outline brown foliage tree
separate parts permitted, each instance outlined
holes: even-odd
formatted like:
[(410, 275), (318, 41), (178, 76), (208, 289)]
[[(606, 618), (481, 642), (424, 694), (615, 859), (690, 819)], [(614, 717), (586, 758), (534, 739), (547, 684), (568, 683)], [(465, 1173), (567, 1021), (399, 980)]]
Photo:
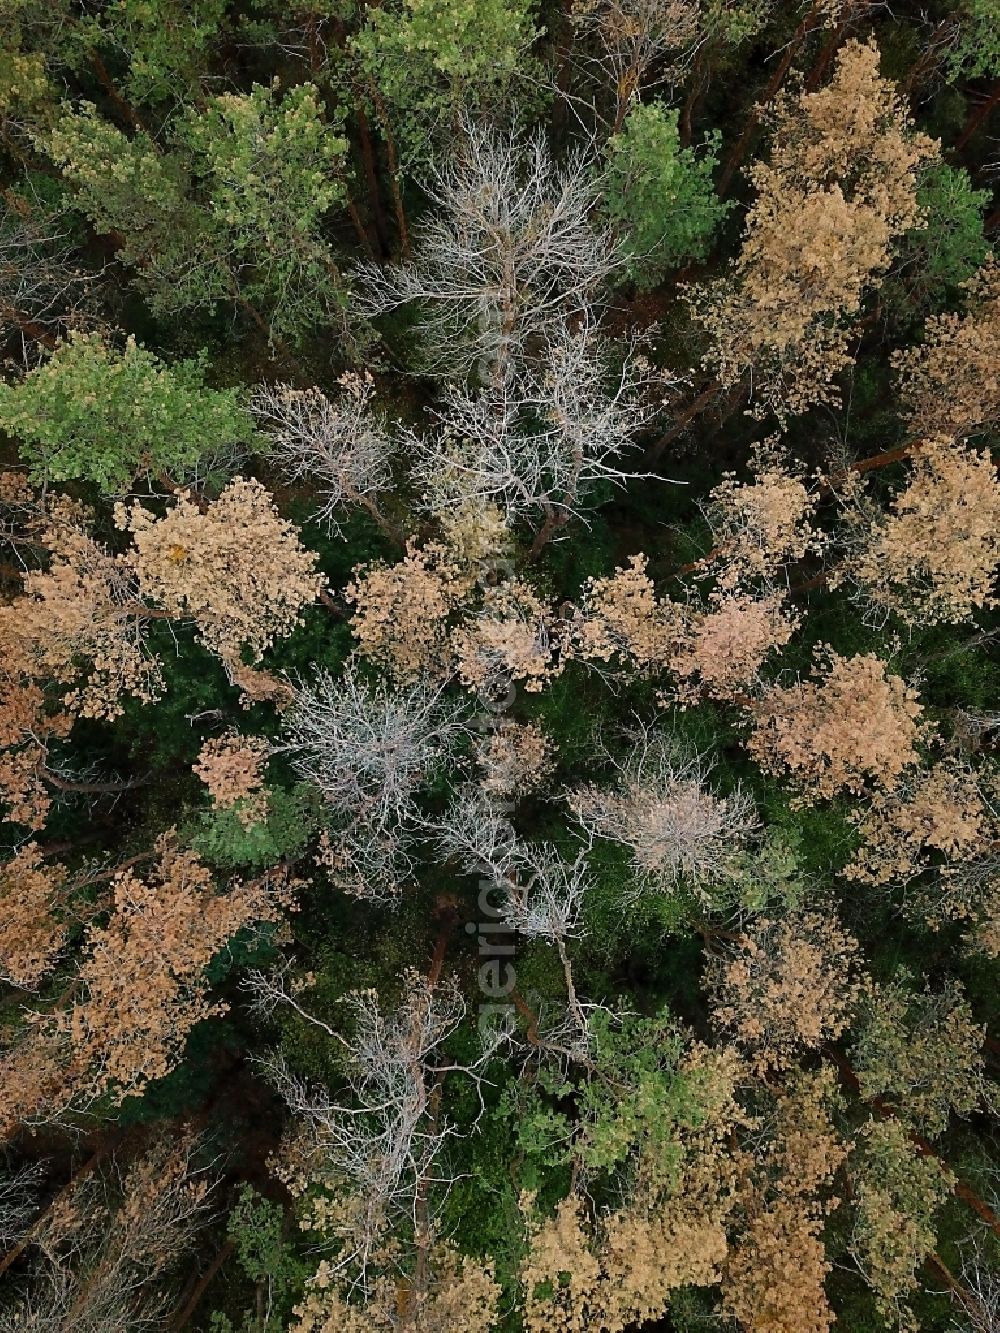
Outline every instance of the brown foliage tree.
[(724, 952), (711, 957), (707, 979), (713, 992), (713, 1018), (717, 1025), (761, 1068), (790, 1068), (799, 1055), (839, 1036), (849, 1025), (864, 991), (860, 976), (860, 947), (833, 917), (814, 911), (799, 911), (777, 922), (762, 917)]
[(993, 592), (1000, 562), (1000, 478), (987, 450), (979, 453), (948, 437), (936, 436), (923, 442), (911, 455), (908, 482), (892, 499), (889, 513), (873, 521), (863, 547), (847, 568), (876, 606), (912, 624), (958, 623), (970, 619), (977, 610), (997, 605)]
[(791, 774), (801, 789), (800, 802), (809, 803), (846, 791), (861, 795), (869, 784), (892, 791), (907, 768), (917, 761), (916, 744), (923, 734), (919, 719), (923, 711), (916, 694), (901, 678), (887, 673), (885, 663), (872, 653), (845, 659), (831, 649), (821, 649), (813, 678), (788, 687), (772, 686), (749, 707), (755, 726), (747, 750), (766, 772)]
[(838, 54), (832, 79), (824, 89), (779, 99), (774, 110), (771, 161), (758, 163), (749, 173), (757, 195), (747, 217), (744, 243), (731, 277), (692, 292), (693, 310), (712, 340), (706, 363), (728, 387), (753, 372), (754, 412), (762, 417), (772, 411), (781, 418), (839, 398), (833, 378), (853, 360), (848, 349), (848, 321), (859, 312), (866, 292), (890, 264), (893, 241), (918, 223), (917, 168), (938, 152), (932, 140), (913, 131), (902, 100), (892, 84), (880, 76), (877, 46), (850, 40)]
[(237, 661), (246, 649), (257, 662), (276, 637), (289, 634), (299, 621), (302, 608), (316, 599), (325, 581), (316, 571), (316, 555), (303, 547), (293, 526), (279, 516), (265, 489), (257, 481), (235, 478), (215, 502), (202, 509), (183, 493), (164, 517), (158, 519), (142, 506), (118, 510), (119, 525), (132, 531), (136, 550), (128, 557), (142, 595), (162, 605), (170, 616), (195, 620), (202, 641), (225, 661)]
[(923, 344), (896, 353), (893, 359), (908, 422), (922, 436), (963, 436), (984, 430), (1000, 420), (1000, 265), (992, 257), (966, 285), (970, 306), (965, 314), (944, 313), (927, 320)]

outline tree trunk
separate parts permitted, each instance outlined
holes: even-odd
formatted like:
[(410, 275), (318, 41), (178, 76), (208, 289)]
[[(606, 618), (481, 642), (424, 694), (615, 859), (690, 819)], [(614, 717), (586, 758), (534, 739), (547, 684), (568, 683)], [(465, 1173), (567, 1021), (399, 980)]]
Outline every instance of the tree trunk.
[(726, 162), (717, 190), (720, 199), (725, 198), (735, 173), (741, 165), (757, 132), (762, 108), (771, 102), (781, 87), (800, 46), (818, 19), (822, 0), (814, 0), (787, 46), (783, 57), (767, 86), (761, 99), (752, 108), (743, 131)]
[(960, 135), (953, 146), (954, 153), (960, 153), (979, 128), (1000, 102), (1000, 79), (995, 84), (991, 94), (970, 114)]

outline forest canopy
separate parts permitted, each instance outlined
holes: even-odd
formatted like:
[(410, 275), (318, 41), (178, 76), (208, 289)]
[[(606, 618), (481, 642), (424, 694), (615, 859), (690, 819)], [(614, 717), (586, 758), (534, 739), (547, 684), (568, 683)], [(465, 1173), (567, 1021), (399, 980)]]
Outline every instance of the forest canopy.
[(1000, 473), (1000, 10), (996, 0), (564, 0), (384, 0), (0, 0), (0, 1333), (828, 1333), (995, 1333), (1000, 1327), (998, 960), (1000, 956)]

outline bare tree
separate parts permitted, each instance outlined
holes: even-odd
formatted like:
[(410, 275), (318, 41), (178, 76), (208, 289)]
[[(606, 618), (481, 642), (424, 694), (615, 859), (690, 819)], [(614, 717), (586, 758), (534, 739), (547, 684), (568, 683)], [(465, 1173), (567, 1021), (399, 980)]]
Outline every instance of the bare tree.
[[(268, 1074), (293, 1112), (308, 1125), (317, 1175), (330, 1189), (343, 1191), (353, 1206), (345, 1212), (340, 1238), (343, 1244), (330, 1272), (355, 1271), (357, 1282), (366, 1283), (370, 1266), (377, 1263), (385, 1241), (397, 1228), (410, 1226), (419, 1238), (434, 1229), (426, 1213), (429, 1190), (447, 1185), (450, 1177), (442, 1156), (447, 1141), (460, 1131), (441, 1112), (439, 1089), (450, 1073), (468, 1077), (479, 1087), (499, 1034), (470, 1063), (456, 1064), (448, 1059), (443, 1046), (466, 1019), (467, 1006), (454, 978), (438, 980), (408, 972), (405, 998), (388, 1017), (381, 1012), (375, 992), (356, 992), (350, 996), (355, 1028), (349, 1042), (326, 1028), (345, 1048), (346, 1097), (335, 1101), (325, 1089), (309, 1088), (277, 1055), (263, 1062)], [(283, 1001), (272, 986), (265, 989), (265, 1004), (271, 1007)], [(261, 992), (260, 976), (252, 973), (248, 984)]]
[(407, 848), (420, 819), (415, 797), (468, 732), (460, 704), (445, 700), (441, 688), (419, 682), (404, 689), (390, 688), (386, 682), (365, 683), (352, 664), (339, 680), (321, 670), (312, 685), (300, 685), (285, 718), (286, 741), (279, 749), (292, 753), (298, 774), (318, 787), (332, 818), (327, 861), (360, 896), (385, 900), (395, 895), (399, 876), (408, 865)]
[(18, 332), (24, 341), (25, 355), (32, 346), (54, 347), (59, 327), (70, 321), (80, 322), (85, 316), (97, 275), (85, 271), (81, 266), (67, 226), (43, 205), (8, 190), (0, 194), (0, 333)]
[(492, 881), (499, 894), (497, 922), (529, 939), (542, 939), (555, 946), (563, 969), (569, 1003), (569, 1025), (562, 1024), (564, 1040), (571, 1029), (572, 1043), (578, 1054), (589, 1046), (588, 1013), (596, 1007), (579, 1001), (566, 942), (582, 935), (581, 909), (589, 884), (585, 857), (582, 853), (572, 862), (566, 862), (553, 845), (529, 843), (518, 837), (497, 801), (473, 785), (460, 790), (434, 828), (439, 849), (447, 856), (456, 858), (469, 873), (479, 873)]
[(339, 379), (342, 391), (335, 403), (318, 388), (299, 390), (285, 384), (257, 386), (251, 401), (251, 409), (269, 437), (269, 455), (289, 483), (308, 480), (319, 505), (314, 517), (331, 531), (339, 533), (338, 512), (352, 503), (365, 509), (388, 536), (398, 540), (400, 534), (379, 509), (377, 497), (390, 490), (392, 482), (390, 462), (394, 446), (386, 427), (370, 409), (375, 390), (372, 376), (349, 373)]
[(39, 1164), (27, 1164), (0, 1175), (0, 1246), (5, 1250), (17, 1243), (36, 1210), (39, 1189), (44, 1172)]
[(961, 1287), (951, 1293), (954, 1298), (955, 1314), (953, 1328), (961, 1333), (1000, 1333), (1000, 1278), (995, 1267), (990, 1261), (982, 1246), (973, 1240), (962, 1245)]
[(502, 804), (480, 787), (470, 784), (459, 788), (443, 815), (430, 825), (439, 853), (446, 859), (455, 859), (467, 873), (485, 874), (499, 884), (505, 881), (518, 854), (520, 843)]
[(539, 547), (570, 519), (583, 514), (588, 496), (600, 481), (622, 486), (632, 474), (620, 462), (673, 384), (653, 374), (646, 360), (630, 347), (616, 370), (610, 368), (597, 332), (589, 322), (553, 328), (545, 354), (537, 365), (514, 360), (478, 393), (456, 383), (445, 388), (442, 406), (433, 411), (437, 429), (427, 434), (404, 430), (402, 444), (414, 461), (414, 474), (432, 511), (447, 512), (455, 506), (499, 508), (508, 524), (541, 519)]
[(700, 34), (701, 17), (697, 0), (618, 0), (579, 0), (572, 7), (572, 23), (585, 44), (584, 68), (590, 66), (598, 89), (615, 89), (615, 113), (610, 133), (617, 134), (641, 88), (655, 71), (657, 82), (662, 83), (681, 74), (679, 62), (666, 59), (673, 53), (691, 55)]
[(555, 165), (541, 134), (526, 140), (513, 131), (476, 126), (464, 121), (451, 159), (436, 171), (426, 186), (434, 207), (415, 243), (413, 263), (390, 268), (366, 263), (357, 270), (356, 305), (371, 318), (411, 302), (419, 302), (425, 311), (421, 327), (431, 368), (450, 375), (478, 369), (484, 382), (503, 375), (513, 355), (524, 350), (530, 340), (554, 340), (569, 319), (590, 317), (601, 287), (621, 261), (609, 229), (595, 230), (590, 220), (601, 189), (586, 146), (573, 151), (562, 168)]
[(634, 901), (650, 891), (670, 892), (682, 882), (703, 895), (717, 882), (738, 878), (746, 866), (740, 853), (759, 829), (753, 801), (739, 786), (725, 798), (715, 795), (707, 786), (708, 769), (703, 758), (680, 755), (672, 740), (643, 727), (631, 739), (629, 758), (623, 761), (613, 760), (617, 781), (610, 787), (587, 784), (568, 793), (568, 803), (589, 839), (602, 838), (621, 844), (630, 850), (637, 879), (628, 897)]
[(34, 1239), (41, 1259), (24, 1299), (0, 1313), (1, 1333), (134, 1333), (161, 1328), (168, 1309), (169, 1290), (163, 1281), (188, 1249), (207, 1217), (211, 1194), (210, 1168), (200, 1163), (200, 1141), (187, 1132), (178, 1139), (157, 1144), (124, 1173), (114, 1172), (107, 1179), (84, 1179)]

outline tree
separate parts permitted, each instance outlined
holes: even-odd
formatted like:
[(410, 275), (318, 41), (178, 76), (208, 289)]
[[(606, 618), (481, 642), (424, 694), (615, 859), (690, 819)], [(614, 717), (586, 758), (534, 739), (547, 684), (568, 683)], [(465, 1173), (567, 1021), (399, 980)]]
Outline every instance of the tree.
[(585, 153), (576, 149), (561, 168), (556, 167), (542, 136), (529, 138), (463, 122), (459, 140), (445, 164), (436, 168), (426, 187), (433, 209), (415, 241), (413, 263), (383, 268), (372, 264), (359, 266), (356, 275), (356, 307), (373, 318), (414, 301), (422, 307), (421, 340), (430, 368), (449, 377), (477, 369), (480, 380), (503, 383), (511, 360), (537, 339), (559, 345), (567, 322), (588, 322), (601, 288), (620, 262), (609, 232), (594, 230), (590, 221), (600, 190)]
[(909, 883), (933, 865), (936, 854), (955, 864), (981, 855), (992, 845), (992, 819), (987, 797), (975, 772), (956, 759), (945, 759), (911, 775), (898, 792), (876, 795), (868, 807), (856, 815), (862, 843), (854, 858), (844, 871), (845, 877), (869, 884)]
[(912, 990), (906, 973), (873, 991), (866, 1005), (853, 1050), (852, 1060), (864, 1098), (879, 1098), (891, 1107), (898, 1117), (932, 1139), (944, 1132), (951, 1112), (961, 1116), (970, 1114), (984, 1099), (988, 1104), (994, 1094), (985, 1073), (982, 1049), (985, 1029), (975, 1021), (960, 984), (950, 980), (937, 992)]
[(741, 483), (734, 473), (726, 473), (701, 507), (712, 536), (712, 549), (695, 567), (695, 573), (713, 577), (724, 592), (761, 588), (767, 593), (787, 579), (787, 567), (821, 551), (824, 545), (824, 534), (813, 525), (817, 496), (768, 442), (754, 450), (749, 478)]
[(893, 614), (910, 624), (962, 623), (979, 611), (997, 604), (992, 594), (1000, 564), (1000, 479), (988, 451), (978, 452), (942, 435), (925, 440), (910, 456), (907, 484), (892, 496), (889, 514), (873, 518), (858, 555), (849, 562), (849, 573), (860, 583), (864, 597), (885, 614)]
[(199, 1232), (208, 1224), (214, 1182), (202, 1160), (203, 1146), (189, 1130), (183, 1130), (173, 1138), (161, 1137), (141, 1157), (99, 1179), (90, 1174), (77, 1182), (34, 1239), (38, 1253), (27, 1293), (0, 1314), (0, 1330), (6, 1333), (65, 1333), (74, 1328), (84, 1333), (126, 1333), (162, 1328), (170, 1310), (170, 1279), (190, 1255)]
[[(146, 643), (150, 621), (195, 619), (202, 641), (220, 656), (234, 683), (257, 697), (281, 700), (282, 683), (253, 672), (239, 658), (246, 649), (257, 661), (276, 636), (289, 633), (297, 623), (302, 606), (316, 596), (324, 580), (314, 571), (316, 557), (301, 546), (293, 527), (279, 517), (259, 483), (235, 479), (214, 504), (199, 508), (183, 495), (161, 520), (140, 506), (118, 512), (119, 523), (135, 532), (135, 547), (116, 556), (91, 536), (87, 512), (69, 500), (52, 500), (39, 532), (40, 549), (50, 552), (49, 569), (25, 574), (23, 595), (0, 611), (0, 639), (8, 653), (12, 711), (0, 736), (0, 746), (17, 752), (0, 760), (0, 782), (30, 823), (44, 818), (45, 802), (36, 780), (39, 773), (56, 780), (46, 766), (46, 737), (66, 736), (72, 719), (44, 717), (42, 689), (51, 682), (66, 687), (61, 705), (72, 716), (112, 719), (121, 715), (127, 695), (151, 703), (163, 690), (162, 664)], [(155, 598), (165, 605), (153, 608), (144, 598)]]
[(753, 373), (754, 413), (760, 416), (797, 414), (816, 404), (837, 401), (836, 375), (853, 362), (848, 347), (848, 321), (858, 313), (867, 290), (889, 266), (893, 242), (918, 222), (917, 168), (938, 152), (935, 143), (913, 130), (894, 85), (878, 76), (878, 47), (851, 40), (840, 50), (831, 82), (822, 90), (779, 100), (773, 115), (773, 143), (770, 163), (758, 163), (749, 174), (758, 195), (747, 216), (743, 246), (730, 277), (692, 291), (693, 311), (712, 341), (704, 362), (727, 388)]
[(665, 597), (659, 598), (647, 571), (648, 561), (645, 555), (637, 554), (611, 575), (587, 580), (582, 591), (581, 606), (575, 609), (571, 626), (573, 655), (591, 663), (613, 663), (620, 668), (628, 666), (645, 674), (661, 671), (683, 634), (685, 626), (684, 608)]
[(450, 636), (459, 679), (486, 700), (503, 698), (513, 682), (522, 682), (526, 693), (537, 693), (563, 670), (564, 662), (559, 655), (561, 636), (559, 627), (546, 603), (524, 580), (511, 578), (485, 590), (481, 610), (468, 617)]
[(251, 397), (251, 409), (267, 435), (269, 456), (290, 484), (308, 481), (320, 502), (314, 517), (331, 531), (340, 531), (336, 514), (351, 503), (364, 508), (389, 536), (399, 537), (379, 508), (379, 497), (392, 489), (391, 458), (395, 448), (385, 426), (374, 417), (369, 407), (375, 391), (372, 376), (347, 372), (338, 381), (341, 392), (335, 403), (319, 389), (297, 390), (288, 385), (258, 386)]
[(807, 804), (845, 792), (863, 794), (872, 786), (891, 791), (918, 757), (915, 747), (927, 727), (919, 721), (923, 712), (916, 693), (899, 677), (888, 673), (884, 662), (872, 653), (847, 658), (820, 646), (811, 679), (788, 686), (771, 685), (748, 707), (755, 726), (746, 748), (765, 772), (791, 775), (799, 788), (798, 803)]
[(293, 526), (280, 517), (266, 490), (256, 481), (236, 477), (213, 503), (201, 508), (182, 492), (166, 515), (159, 519), (141, 505), (118, 509), (118, 525), (132, 532), (135, 550), (128, 557), (143, 596), (159, 602), (171, 617), (194, 619), (201, 641), (225, 662), (239, 661), (244, 650), (257, 663), (276, 637), (288, 635), (300, 621), (302, 608), (316, 599), (326, 580), (316, 570), (317, 556), (303, 547)]
[(789, 1069), (801, 1054), (841, 1035), (851, 1024), (864, 991), (860, 970), (860, 945), (832, 917), (819, 911), (796, 911), (779, 920), (762, 917), (736, 938), (730, 947), (710, 959), (708, 978), (713, 994), (713, 1018), (720, 1030), (737, 1043), (760, 1069)]
[(723, 1310), (749, 1333), (825, 1333), (836, 1322), (823, 1283), (832, 1266), (825, 1252), (822, 1237), (823, 1220), (837, 1202), (825, 1196), (832, 1178), (846, 1156), (846, 1148), (835, 1128), (832, 1116), (837, 1104), (830, 1070), (813, 1075), (799, 1074), (776, 1100), (769, 1128), (734, 1221), (739, 1229), (727, 1259), (722, 1284)]
[(51, 681), (68, 688), (62, 699), (64, 709), (83, 717), (114, 718), (123, 711), (123, 697), (130, 695), (148, 703), (158, 696), (163, 686), (160, 663), (147, 647), (144, 629), (157, 612), (143, 603), (138, 579), (127, 561), (111, 553), (89, 533), (86, 513), (69, 501), (53, 503), (40, 539), (51, 554), (49, 569), (26, 574), (23, 596), (0, 610), (0, 640), (14, 648), (14, 660), (26, 688)]
[(42, 777), (50, 744), (68, 735), (74, 720), (64, 711), (52, 707), (40, 680), (40, 643), (34, 642), (24, 615), (29, 614), (26, 600), (15, 599), (9, 607), (0, 608), (0, 794), (7, 806), (7, 819), (36, 830), (44, 826), (52, 799)]
[(645, 0), (574, 0), (570, 16), (583, 49), (583, 67), (591, 66), (599, 98), (613, 90), (616, 109), (609, 132), (617, 136), (625, 125), (626, 136), (633, 119), (648, 109), (636, 104), (640, 91), (654, 72), (659, 83), (665, 81), (676, 69), (669, 57), (691, 47), (699, 35), (700, 17), (698, 6), (687, 0), (674, 0), (664, 5)]
[(883, 299), (896, 319), (906, 324), (938, 313), (957, 289), (973, 277), (989, 253), (989, 244), (984, 233), (984, 213), (991, 197), (987, 191), (974, 189), (968, 172), (938, 160), (928, 162), (918, 175), (917, 196), (922, 222), (902, 238), (897, 262), (883, 285)]
[(226, 1003), (209, 1001), (205, 971), (211, 961), (238, 932), (255, 923), (275, 922), (291, 900), (280, 872), (245, 883), (235, 880), (224, 894), (217, 892), (210, 873), (193, 853), (182, 851), (164, 839), (159, 845), (160, 858), (153, 876), (145, 882), (126, 870), (113, 881), (113, 907), (106, 925), (88, 928), (84, 959), (79, 970), (80, 997), (65, 1011), (53, 1014), (52, 1028), (69, 1048), (70, 1089), (74, 1100), (84, 1103), (107, 1096), (113, 1105), (143, 1093), (149, 1083), (165, 1076), (181, 1059), (187, 1037), (198, 1022), (226, 1011)]
[(503, 718), (476, 744), (476, 759), (481, 771), (480, 786), (486, 794), (502, 798), (526, 794), (544, 784), (554, 767), (553, 742), (536, 722), (522, 723)]
[(474, 579), (444, 543), (428, 542), (419, 547), (410, 540), (405, 558), (390, 567), (382, 563), (356, 568), (354, 580), (345, 588), (344, 599), (355, 608), (351, 626), (363, 656), (381, 667), (403, 684), (411, 684), (423, 678), (445, 680), (454, 672), (454, 652), (449, 642), (449, 623), (474, 591)]
[[(555, 1082), (548, 1083), (544, 1066), (519, 1112), (525, 1131), (544, 1126), (547, 1154), (579, 1163), (589, 1190), (571, 1191), (550, 1213), (529, 1193), (521, 1195), (528, 1242), (520, 1273), (525, 1288), (524, 1323), (533, 1333), (558, 1327), (579, 1332), (592, 1327), (621, 1331), (635, 1324), (662, 1317), (673, 1292), (685, 1285), (711, 1286), (720, 1279), (728, 1247), (726, 1225), (736, 1200), (736, 1169), (723, 1144), (743, 1119), (735, 1098), (739, 1066), (730, 1053), (700, 1048), (664, 1013), (649, 1019), (598, 1014), (587, 1056), (568, 1072), (561, 1065)], [(603, 1209), (594, 1202), (598, 1182), (610, 1173), (617, 1183), (611, 1205)], [(537, 1089), (548, 1087), (552, 1097), (536, 1108)], [(573, 1096), (575, 1117), (566, 1114), (566, 1097)]]
[(625, 262), (623, 272), (641, 292), (657, 286), (680, 264), (704, 259), (714, 234), (729, 209), (713, 194), (712, 175), (717, 163), (718, 136), (709, 138), (699, 156), (692, 148), (681, 148), (677, 113), (658, 102), (634, 106), (621, 131), (608, 144), (605, 183), (605, 207), (612, 225), (624, 235)]
[(402, 1328), (410, 1333), (489, 1333), (499, 1327), (502, 1288), (496, 1280), (493, 1265), (478, 1262), (442, 1240), (427, 1249), (419, 1289), (408, 1275), (378, 1278), (364, 1303), (349, 1304), (347, 1284), (331, 1284), (327, 1273), (321, 1272), (295, 1311), (297, 1322), (290, 1326), (290, 1333), (394, 1333)]
[(53, 966), (64, 949), (69, 931), (69, 922), (59, 916), (58, 909), (63, 906), (67, 875), (66, 868), (57, 862), (46, 862), (37, 843), (29, 842), (21, 846), (10, 860), (0, 867), (0, 981), (24, 989), (34, 989)]
[(255, 87), (247, 94), (224, 93), (208, 100), (201, 109), (190, 108), (173, 122), (166, 150), (141, 129), (131, 138), (101, 118), (93, 104), (64, 112), (54, 127), (37, 138), (75, 189), (77, 204), (100, 233), (114, 233), (123, 262), (136, 270), (138, 284), (159, 317), (235, 302), (274, 338), (301, 338), (308, 327), (336, 316), (343, 290), (337, 267), (320, 227), (324, 216), (343, 200), (342, 171), (346, 142), (325, 119), (317, 87), (304, 82), (279, 98), (274, 88)]
[(389, 170), (409, 174), (452, 133), (457, 118), (463, 114), (483, 119), (501, 110), (509, 96), (536, 96), (529, 85), (534, 71), (530, 48), (538, 33), (533, 24), (532, 5), (522, 0), (512, 4), (499, 4), (494, 0), (477, 0), (471, 5), (452, 0), (435, 0), (430, 4), (412, 0), (400, 0), (392, 5), (370, 10), (350, 45), (383, 133), (391, 141), (397, 161)]
[(20, 453), (34, 482), (89, 480), (107, 494), (122, 493), (139, 474), (183, 476), (211, 451), (244, 447), (254, 440), (253, 424), (240, 403), (240, 390), (209, 390), (204, 383), (205, 359), (184, 361), (168, 366), (129, 337), (120, 351), (97, 334), (75, 333), (59, 344), (47, 360), (15, 384), (0, 384), (0, 426), (20, 441)]
[[(278, 1057), (265, 1061), (266, 1071), (309, 1137), (304, 1166), (291, 1183), (294, 1193), (302, 1198), (307, 1227), (338, 1243), (335, 1259), (323, 1261), (311, 1285), (320, 1291), (348, 1275), (364, 1288), (376, 1277), (377, 1267), (392, 1255), (392, 1228), (411, 1228), (417, 1253), (430, 1247), (435, 1231), (428, 1201), (431, 1188), (445, 1183), (443, 1153), (448, 1139), (457, 1132), (440, 1111), (440, 1087), (449, 1074), (469, 1078), (477, 1087), (496, 1044), (489, 1043), (467, 1063), (455, 1063), (445, 1051), (447, 1040), (458, 1030), (466, 1014), (466, 1002), (453, 978), (431, 978), (409, 970), (403, 975), (404, 998), (389, 1015), (382, 1014), (375, 991), (355, 992), (346, 997), (355, 1017), (350, 1040), (308, 1014), (279, 979), (252, 972), (247, 981), (259, 1009), (268, 1014), (280, 1005), (293, 1004), (301, 1017), (318, 1024), (344, 1049), (345, 1099), (336, 1102), (324, 1088), (311, 1088)], [(315, 1312), (323, 1297), (306, 1303)], [(415, 1298), (426, 1298), (418, 1283)]]
[(296, 338), (310, 325), (328, 322), (344, 299), (340, 274), (322, 230), (323, 219), (345, 200), (343, 177), (347, 142), (327, 119), (318, 88), (305, 82), (288, 89), (279, 100), (276, 88), (254, 87), (249, 94), (223, 94), (211, 99), (205, 109), (188, 115), (179, 127), (178, 144), (192, 154), (194, 176), (207, 191), (212, 223), (247, 270), (244, 289), (249, 299), (271, 312), (272, 334)]
[(948, 74), (953, 81), (959, 78), (974, 79), (1000, 73), (1000, 44), (997, 39), (994, 8), (990, 0), (965, 0), (959, 9), (948, 55)]
[(930, 317), (925, 326), (925, 339), (920, 345), (897, 352), (894, 359), (906, 419), (923, 437), (971, 435), (989, 428), (1000, 419), (1000, 315), (1000, 266), (991, 259), (964, 285), (970, 297), (965, 315), (946, 313)]
[(850, 1243), (851, 1254), (874, 1294), (881, 1317), (904, 1328), (918, 1327), (905, 1301), (919, 1287), (917, 1272), (927, 1256), (936, 1249), (935, 1215), (953, 1190), (955, 1179), (935, 1156), (918, 1155), (904, 1124), (896, 1119), (869, 1122), (864, 1128), (848, 1165), (855, 1211)]
[(75, 242), (71, 216), (29, 190), (22, 193), (7, 188), (0, 199), (0, 330), (7, 336), (16, 329), (24, 341), (26, 359), (33, 344), (51, 348), (56, 345), (58, 332), (71, 322), (79, 324), (92, 313), (94, 289), (98, 275), (85, 268)]
[(628, 353), (618, 368), (608, 368), (604, 348), (592, 327), (586, 324), (549, 330), (549, 344), (536, 365), (512, 362), (479, 392), (454, 383), (445, 390), (442, 406), (433, 410), (436, 428), (431, 434), (405, 431), (401, 444), (413, 461), (413, 473), (432, 512), (499, 510), (507, 527), (541, 518), (533, 550), (535, 556), (571, 519), (583, 516), (601, 482), (623, 487), (629, 475), (621, 458), (634, 443), (634, 437), (655, 411), (650, 392), (656, 382), (643, 359)]
[(422, 682), (395, 691), (382, 682), (370, 684), (351, 666), (339, 681), (326, 672), (318, 672), (313, 685), (300, 685), (284, 721), (284, 750), (291, 752), (298, 773), (319, 789), (332, 825), (325, 862), (341, 883), (360, 896), (383, 900), (393, 898), (408, 864), (407, 846), (419, 824), (417, 798), (420, 789), (433, 779), (467, 732), (460, 707), (443, 697), (440, 690)]
[(203, 85), (209, 81), (208, 56), (225, 35), (225, 0), (201, 0), (193, 12), (179, 0), (161, 0), (154, 6), (135, 0), (122, 0), (119, 4), (107, 7), (97, 14), (87, 15), (82, 22), (85, 38), (114, 58), (128, 62), (122, 90), (133, 104), (155, 106), (174, 102), (178, 97), (197, 102), (202, 94)]
[(739, 874), (743, 868), (740, 853), (757, 831), (757, 817), (752, 798), (738, 787), (726, 797), (718, 797), (707, 786), (707, 770), (702, 758), (684, 758), (668, 738), (643, 731), (632, 738), (631, 754), (624, 762), (615, 762), (615, 782), (612, 788), (591, 784), (577, 788), (568, 795), (570, 808), (589, 838), (606, 838), (625, 846), (630, 851), (636, 880), (630, 895), (636, 898), (648, 892), (672, 893), (683, 887), (709, 902), (715, 885)]
[(760, 688), (760, 672), (767, 658), (789, 642), (799, 622), (787, 608), (781, 592), (757, 598), (744, 593), (724, 594), (714, 593), (704, 609), (689, 609), (685, 631), (669, 660), (670, 671), (678, 678), (677, 697), (682, 701), (695, 702), (702, 693), (723, 700), (744, 701), (747, 693)]
[(204, 742), (193, 770), (206, 786), (216, 808), (224, 810), (235, 809), (241, 823), (249, 828), (267, 817), (268, 796), (264, 789), (264, 771), (270, 752), (270, 745), (262, 737), (229, 735)]

